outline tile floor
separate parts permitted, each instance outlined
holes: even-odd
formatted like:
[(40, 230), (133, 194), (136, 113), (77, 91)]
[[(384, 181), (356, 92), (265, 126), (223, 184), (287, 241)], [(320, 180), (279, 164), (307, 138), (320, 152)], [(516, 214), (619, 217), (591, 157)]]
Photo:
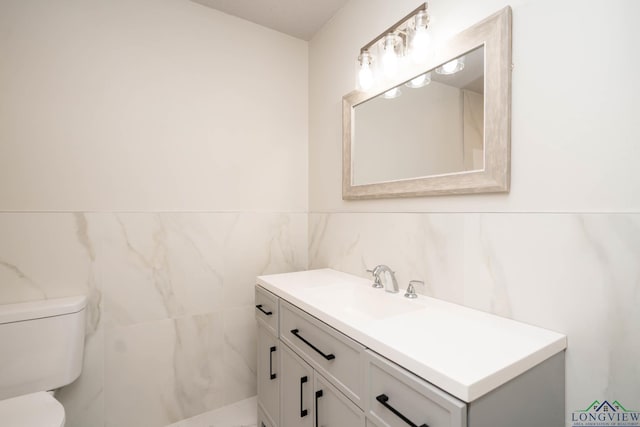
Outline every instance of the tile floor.
[(257, 397), (252, 397), (218, 409), (172, 424), (166, 427), (257, 427)]

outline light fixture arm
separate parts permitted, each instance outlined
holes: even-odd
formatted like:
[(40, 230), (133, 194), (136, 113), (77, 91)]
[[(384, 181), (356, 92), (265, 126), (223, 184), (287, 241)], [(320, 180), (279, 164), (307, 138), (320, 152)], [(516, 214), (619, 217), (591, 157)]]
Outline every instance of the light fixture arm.
[(399, 30), (409, 19), (421, 11), (426, 11), (428, 6), (426, 2), (425, 2), (414, 10), (398, 21), (371, 41), (362, 47), (360, 51), (362, 53), (369, 50), (373, 46), (378, 42), (383, 39), (386, 35), (392, 33), (396, 33), (406, 41), (406, 33)]

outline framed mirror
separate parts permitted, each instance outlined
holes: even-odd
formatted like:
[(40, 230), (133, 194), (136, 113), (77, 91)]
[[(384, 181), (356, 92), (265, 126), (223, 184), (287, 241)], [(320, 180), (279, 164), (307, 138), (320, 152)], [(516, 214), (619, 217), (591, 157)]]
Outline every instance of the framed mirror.
[(343, 97), (343, 199), (364, 199), (492, 192), (505, 192), (509, 191), (510, 161), (511, 36), (511, 9), (507, 7), (455, 36), (439, 46), (424, 64), (407, 68), (395, 80), (368, 92), (354, 91)]

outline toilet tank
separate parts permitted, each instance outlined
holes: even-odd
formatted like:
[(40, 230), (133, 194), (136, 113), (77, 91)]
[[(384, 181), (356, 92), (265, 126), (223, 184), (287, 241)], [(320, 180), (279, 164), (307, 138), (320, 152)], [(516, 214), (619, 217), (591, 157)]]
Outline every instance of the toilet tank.
[(80, 374), (82, 366), (85, 326), (86, 296), (53, 299), (34, 302), (0, 305), (0, 400), (33, 392), (53, 390), (73, 382)]

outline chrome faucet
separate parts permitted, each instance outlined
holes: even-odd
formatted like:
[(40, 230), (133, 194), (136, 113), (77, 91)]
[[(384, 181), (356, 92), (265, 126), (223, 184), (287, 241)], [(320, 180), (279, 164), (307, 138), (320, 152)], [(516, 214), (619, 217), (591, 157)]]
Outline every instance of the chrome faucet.
[(383, 284), (386, 292), (395, 293), (399, 292), (398, 284), (396, 279), (395, 274), (388, 266), (384, 265), (378, 265), (373, 271), (374, 276), (379, 280), (375, 281)]
[(423, 281), (415, 280), (411, 280), (404, 295), (405, 297), (410, 299), (414, 299), (418, 297), (415, 290), (415, 285), (419, 285), (423, 287), (424, 283)]
[(381, 265), (378, 265), (371, 270), (367, 269), (366, 271), (372, 274), (374, 281), (372, 285), (372, 287), (377, 288), (381, 288), (383, 287), (380, 276), (379, 277), (380, 269)]

